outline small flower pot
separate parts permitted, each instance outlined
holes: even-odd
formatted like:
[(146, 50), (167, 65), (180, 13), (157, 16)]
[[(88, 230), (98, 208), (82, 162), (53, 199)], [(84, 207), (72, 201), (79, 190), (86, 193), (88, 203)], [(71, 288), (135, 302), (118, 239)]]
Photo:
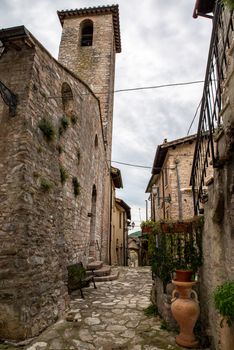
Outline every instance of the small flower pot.
[(176, 270), (176, 281), (185, 282), (190, 282), (192, 280), (193, 272), (192, 270)]

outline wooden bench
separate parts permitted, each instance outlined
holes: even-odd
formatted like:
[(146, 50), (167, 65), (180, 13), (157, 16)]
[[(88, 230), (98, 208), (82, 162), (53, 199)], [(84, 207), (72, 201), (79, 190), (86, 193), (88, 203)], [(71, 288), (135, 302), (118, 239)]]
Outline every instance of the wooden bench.
[(94, 277), (94, 275), (87, 276), (86, 271), (84, 267), (82, 262), (81, 262), (67, 266), (68, 274), (68, 289), (69, 293), (75, 290), (79, 289), (81, 294), (81, 297), (84, 298), (84, 294), (83, 293), (82, 288), (89, 286), (89, 282), (92, 282), (95, 289), (97, 288), (95, 284)]

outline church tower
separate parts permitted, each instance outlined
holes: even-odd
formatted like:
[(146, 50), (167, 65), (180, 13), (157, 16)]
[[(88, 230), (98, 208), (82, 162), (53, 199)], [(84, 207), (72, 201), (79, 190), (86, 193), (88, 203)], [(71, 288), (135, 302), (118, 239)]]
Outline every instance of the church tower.
[(104, 6), (71, 10), (58, 11), (58, 15), (63, 28), (59, 54), (59, 61), (65, 66), (72, 71), (86, 83), (100, 100), (102, 121), (108, 160), (111, 156), (112, 132), (113, 106), (113, 96), (115, 68), (115, 54), (121, 52), (118, 5)]

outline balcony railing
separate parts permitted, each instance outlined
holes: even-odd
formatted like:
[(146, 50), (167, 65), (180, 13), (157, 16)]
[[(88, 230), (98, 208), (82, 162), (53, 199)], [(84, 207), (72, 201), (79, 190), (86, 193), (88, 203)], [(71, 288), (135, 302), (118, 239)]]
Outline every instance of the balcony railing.
[(212, 32), (207, 66), (199, 120), (196, 145), (193, 162), (191, 178), (191, 182), (193, 193), (195, 214), (199, 214), (200, 205), (206, 198), (207, 194), (205, 190), (205, 183), (207, 179), (207, 175), (208, 167), (216, 168), (220, 166), (218, 147), (214, 140), (214, 132), (220, 129), (222, 125), (222, 119), (220, 113), (222, 109), (222, 101), (221, 97), (223, 86), (223, 82), (226, 77), (228, 62), (228, 49), (230, 48), (233, 38), (234, 21), (233, 20), (233, 12), (225, 9), (217, 2), (213, 19), (213, 28)]

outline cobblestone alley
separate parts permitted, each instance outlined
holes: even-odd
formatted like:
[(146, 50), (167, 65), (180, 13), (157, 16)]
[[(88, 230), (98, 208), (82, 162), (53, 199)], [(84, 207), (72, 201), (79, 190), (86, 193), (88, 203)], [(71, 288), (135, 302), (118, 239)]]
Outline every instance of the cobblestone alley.
[(118, 268), (120, 273), (119, 279), (111, 282), (104, 282), (98, 283), (96, 291), (92, 286), (84, 290), (85, 299), (81, 299), (79, 290), (73, 294), (71, 304), (71, 310), (67, 314), (66, 320), (62, 319), (42, 333), (39, 337), (35, 338), (32, 343), (24, 347), (25, 350), (66, 350), (70, 349), (89, 350), (110, 350), (114, 349), (125, 350), (144, 350), (169, 349), (173, 350), (182, 349), (175, 344), (174, 338), (174, 334), (160, 329), (161, 321), (159, 317), (153, 317), (145, 316), (143, 311), (150, 303), (150, 292), (152, 284), (150, 267), (126, 268)]

